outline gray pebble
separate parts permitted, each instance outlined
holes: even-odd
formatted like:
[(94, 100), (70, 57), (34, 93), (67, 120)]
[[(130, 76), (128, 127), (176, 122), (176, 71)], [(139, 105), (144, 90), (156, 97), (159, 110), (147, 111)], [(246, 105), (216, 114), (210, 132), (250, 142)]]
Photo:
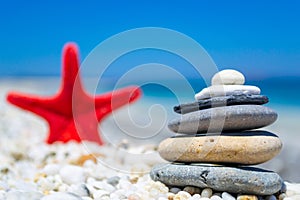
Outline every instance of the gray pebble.
[(282, 180), (279, 175), (273, 172), (251, 167), (228, 167), (216, 165), (210, 165), (192, 164), (188, 165), (178, 164), (160, 164), (153, 167), (150, 173), (151, 178), (155, 181), (160, 181), (167, 185), (182, 187), (189, 185), (201, 188), (210, 188), (217, 191), (225, 191), (235, 193), (266, 195), (270, 195), (279, 191), (282, 184)]
[(176, 194), (181, 191), (181, 189), (176, 187), (172, 187), (169, 191), (172, 193)]
[(287, 189), (287, 187), (285, 183), (283, 183), (281, 188), (280, 193), (286, 193)]
[(181, 118), (177, 118), (169, 122), (168, 126), (170, 130), (175, 132), (187, 134), (204, 133), (209, 132), (211, 133), (225, 131), (237, 131), (254, 129), (264, 127), (271, 124), (276, 121), (277, 117), (277, 113), (270, 108), (259, 105), (236, 105), (234, 106), (230, 106), (213, 108), (189, 113), (182, 115), (181, 114)]
[(114, 176), (112, 177), (111, 177), (107, 179), (107, 183), (113, 186), (115, 186), (119, 183), (120, 177), (118, 176)]
[(267, 200), (277, 200), (277, 198), (273, 195), (269, 195), (271, 196), (268, 196), (264, 199)]

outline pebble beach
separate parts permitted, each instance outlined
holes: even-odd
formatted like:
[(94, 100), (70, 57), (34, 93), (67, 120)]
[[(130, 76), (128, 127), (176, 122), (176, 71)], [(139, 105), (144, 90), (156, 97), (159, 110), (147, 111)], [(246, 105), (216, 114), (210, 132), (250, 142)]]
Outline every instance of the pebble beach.
[[(59, 199), (129, 199), (133, 200), (138, 199), (216, 199), (225, 199), (229, 200), (234, 199), (277, 199), (272, 195), (268, 196), (240, 195), (229, 193), (225, 191), (221, 192), (213, 191), (209, 188), (203, 189), (188, 186), (183, 188), (169, 187), (158, 181), (154, 181), (150, 178), (149, 173), (152, 167), (156, 164), (166, 162), (156, 153), (158, 142), (150, 145), (131, 145), (121, 141), (119, 145), (112, 145), (108, 144), (101, 146), (94, 143), (86, 142), (82, 144), (72, 142), (65, 144), (57, 143), (50, 146), (44, 142), (47, 132), (47, 126), (46, 122), (35, 116), (12, 106), (5, 102), (5, 96), (7, 91), (13, 89), (20, 83), (15, 85), (9, 82), (1, 85), (0, 91), (1, 95), (1, 117), (0, 124), (2, 137), (1, 141), (0, 168), (0, 199), (40, 199), (44, 200)], [(300, 199), (300, 184), (285, 182), (286, 188), (286, 192), (279, 197), (279, 199)], [(41, 93), (41, 88), (29, 83), (18, 86), (18, 90), (27, 91), (34, 93)], [(152, 155), (139, 160), (125, 156), (127, 152), (134, 152), (140, 155)]]

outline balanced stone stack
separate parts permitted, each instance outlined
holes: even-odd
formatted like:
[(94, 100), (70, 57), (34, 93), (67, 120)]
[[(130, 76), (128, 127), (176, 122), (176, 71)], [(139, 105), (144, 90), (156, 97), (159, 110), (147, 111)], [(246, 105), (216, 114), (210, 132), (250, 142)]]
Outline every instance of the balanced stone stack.
[(162, 141), (159, 146), (158, 151), (162, 158), (173, 163), (156, 165), (152, 170), (150, 174), (151, 178), (156, 181), (160, 181), (170, 186), (180, 187), (191, 186), (202, 188), (210, 188), (215, 191), (225, 192), (229, 192), (237, 194), (271, 195), (279, 192), (283, 184), (282, 180), (278, 173), (248, 166), (259, 164), (270, 160), (278, 154), (282, 147), (282, 142), (275, 134), (261, 130), (253, 130), (270, 125), (277, 120), (277, 113), (271, 109), (262, 105), (268, 103), (268, 97), (260, 94), (260, 89), (255, 86), (244, 85), (245, 79), (243, 75), (239, 72), (234, 70), (223, 70), (215, 75), (212, 79), (212, 86), (204, 89), (194, 96), (198, 102), (185, 104), (174, 107), (175, 112), (182, 114), (180, 118), (170, 121), (168, 125), (169, 129), (176, 133), (180, 134)]

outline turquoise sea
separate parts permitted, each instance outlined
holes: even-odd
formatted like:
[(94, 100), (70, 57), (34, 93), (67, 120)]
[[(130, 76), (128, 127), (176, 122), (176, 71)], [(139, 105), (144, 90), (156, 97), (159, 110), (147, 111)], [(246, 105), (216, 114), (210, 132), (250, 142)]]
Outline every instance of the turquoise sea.
[[(291, 108), (300, 110), (300, 77), (282, 77), (278, 78), (273, 78), (261, 80), (257, 80), (247, 81), (246, 85), (253, 85), (258, 86), (261, 90), (261, 94), (265, 95), (269, 97), (269, 101), (268, 106), (273, 107), (280, 109), (289, 109)], [(193, 94), (189, 93), (185, 90), (181, 90), (180, 93), (174, 94), (167, 88), (154, 84), (150, 84), (142, 87), (144, 92), (145, 97), (153, 99), (158, 99), (156, 100), (171, 107), (170, 102), (175, 101), (176, 97), (181, 97), (187, 101), (194, 101)], [(199, 91), (208, 86), (201, 80), (190, 80), (190, 83), (195, 92), (199, 92)], [(180, 88), (180, 85), (176, 85), (176, 81), (173, 82), (174, 86)], [(299, 115), (300, 118), (300, 112)]]

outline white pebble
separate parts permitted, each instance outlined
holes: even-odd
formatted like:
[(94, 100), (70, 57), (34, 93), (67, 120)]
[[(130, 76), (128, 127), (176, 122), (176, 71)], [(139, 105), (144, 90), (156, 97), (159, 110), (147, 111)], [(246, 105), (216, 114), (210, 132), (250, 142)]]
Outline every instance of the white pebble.
[(37, 192), (31, 191), (33, 192), (29, 191), (25, 192), (26, 191), (16, 190), (10, 190), (6, 195), (6, 199), (9, 200), (29, 200), (27, 199), (37, 200), (41, 198), (42, 196), (42, 194)]
[(209, 199), (212, 200), (222, 200), (222, 198), (216, 195), (214, 195)]
[(116, 194), (117, 196), (121, 196), (126, 193), (126, 190), (124, 189), (120, 189), (118, 190), (117, 190), (113, 193)]
[(243, 85), (245, 82), (245, 78), (243, 74), (235, 70), (229, 69), (225, 69), (227, 70), (223, 70), (215, 74), (212, 79), (211, 82), (212, 85)]
[(163, 197), (159, 197), (158, 200), (169, 200), (167, 198)]
[(15, 182), (14, 186), (17, 190), (24, 191), (37, 191), (37, 185), (31, 182), (20, 181), (16, 181), (18, 182)]
[(279, 200), (282, 200), (286, 198), (288, 196), (284, 193), (283, 193), (279, 195)]
[(294, 195), (296, 196), (292, 196), (284, 198), (284, 200), (299, 200), (300, 199), (300, 195)]
[(173, 199), (176, 200), (187, 200), (192, 197), (191, 196), (188, 192), (183, 191), (178, 192), (176, 195), (175, 195)]
[(195, 99), (198, 100), (212, 98), (210, 97), (227, 96), (237, 94), (248, 94), (257, 95), (261, 93), (261, 91), (258, 87), (249, 85), (224, 85), (220, 86), (214, 85), (216, 86), (212, 86), (205, 88), (195, 95)]
[(60, 166), (57, 164), (50, 164), (46, 165), (42, 171), (44, 173), (49, 176), (50, 175), (54, 175), (59, 173)]
[(109, 197), (110, 193), (109, 195), (109, 192), (102, 190), (96, 190), (93, 194), (93, 198), (96, 199), (102, 199), (106, 197)]
[(189, 199), (192, 200), (200, 200), (201, 198), (200, 194), (195, 194)]
[(48, 178), (48, 177), (46, 178), (40, 178), (37, 183), (37, 184), (43, 192), (48, 191), (50, 191), (54, 189), (55, 187), (55, 183), (54, 185), (53, 180), (50, 179), (52, 178)]
[(0, 199), (5, 199), (5, 196), (6, 192), (4, 190), (0, 190)]
[(213, 193), (212, 189), (208, 188), (205, 188), (201, 193), (201, 197), (205, 197), (210, 198), (211, 197)]
[(132, 185), (129, 180), (127, 180), (121, 179), (119, 182), (118, 187), (121, 189), (130, 190), (130, 189)]
[(119, 199), (119, 195), (115, 194), (116, 193), (111, 193), (110, 195), (110, 199)]
[(82, 199), (78, 196), (74, 194), (68, 193), (56, 192), (58, 193), (55, 193), (45, 196), (42, 198), (40, 199), (43, 200), (80, 200)]
[(90, 195), (90, 191), (88, 189), (85, 184), (79, 184), (75, 185), (71, 185), (69, 189), (68, 188), (68, 192), (73, 193), (77, 195), (82, 197), (84, 196), (88, 196)]
[(149, 192), (149, 196), (154, 198), (161, 194), (167, 194), (169, 190), (165, 185), (158, 181), (154, 182), (155, 181), (151, 181), (149, 185), (148, 183), (145, 187), (145, 191), (148, 191)]
[(3, 181), (0, 181), (0, 186), (1, 190), (0, 191), (5, 190), (9, 190), (10, 188), (10, 187), (7, 182)]
[(60, 185), (59, 184), (58, 191), (61, 192), (67, 192), (67, 191), (69, 187), (70, 186), (64, 183)]
[(142, 198), (138, 195), (136, 194), (132, 194), (128, 196), (128, 200), (139, 200)]
[(285, 183), (287, 192), (286, 190), (286, 193), (288, 197), (296, 195), (300, 195), (300, 184), (293, 184), (286, 182)]
[(62, 181), (68, 184), (76, 184), (84, 182), (85, 178), (84, 172), (83, 168), (77, 166), (71, 165), (67, 165), (60, 169), (59, 173), (61, 177)]
[(106, 182), (99, 181), (95, 181), (91, 184), (94, 188), (99, 189), (101, 189), (107, 191), (111, 193), (112, 192), (117, 189), (114, 189), (116, 188)]
[(222, 195), (222, 199), (225, 200), (236, 200), (232, 195), (226, 192), (223, 192)]
[(94, 200), (92, 198), (88, 197), (82, 197), (81, 196), (82, 200)]

